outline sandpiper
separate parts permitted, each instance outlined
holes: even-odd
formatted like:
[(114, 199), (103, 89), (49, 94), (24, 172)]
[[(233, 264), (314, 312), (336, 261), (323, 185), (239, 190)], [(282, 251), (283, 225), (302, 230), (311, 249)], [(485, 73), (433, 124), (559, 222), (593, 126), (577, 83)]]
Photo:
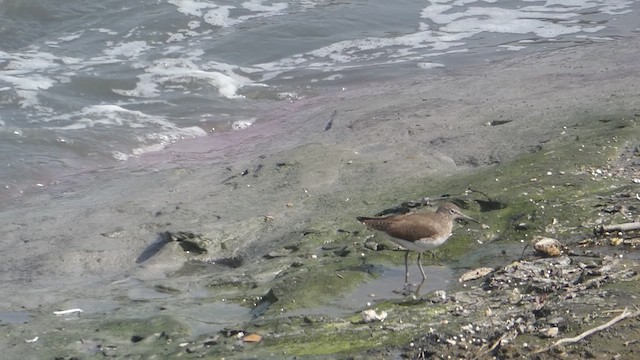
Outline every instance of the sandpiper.
[(405, 249), (405, 287), (409, 286), (408, 277), (408, 261), (409, 251), (414, 251), (418, 252), (417, 263), (422, 275), (422, 281), (418, 286), (415, 292), (418, 293), (420, 288), (426, 279), (426, 276), (421, 264), (421, 256), (423, 252), (433, 249), (443, 244), (451, 235), (454, 220), (463, 218), (476, 222), (476, 220), (462, 213), (459, 207), (451, 203), (442, 203), (435, 212), (423, 213), (411, 213), (387, 216), (385, 217), (359, 217), (356, 219), (370, 228), (384, 232), (390, 236), (392, 241)]

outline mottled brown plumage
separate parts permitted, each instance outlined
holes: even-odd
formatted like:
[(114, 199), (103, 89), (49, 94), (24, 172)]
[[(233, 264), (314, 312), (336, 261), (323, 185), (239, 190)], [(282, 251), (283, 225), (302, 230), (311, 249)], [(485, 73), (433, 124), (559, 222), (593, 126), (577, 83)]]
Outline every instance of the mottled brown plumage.
[(384, 232), (390, 236), (392, 241), (406, 249), (405, 258), (405, 283), (408, 283), (408, 250), (419, 252), (417, 262), (423, 277), (423, 283), (426, 278), (424, 271), (421, 264), (421, 254), (425, 251), (435, 248), (443, 244), (451, 235), (454, 220), (463, 218), (475, 221), (475, 220), (462, 213), (459, 207), (451, 203), (444, 203), (438, 208), (436, 212), (422, 213), (413, 213), (394, 215), (383, 217), (357, 217), (358, 221), (362, 222), (370, 228)]

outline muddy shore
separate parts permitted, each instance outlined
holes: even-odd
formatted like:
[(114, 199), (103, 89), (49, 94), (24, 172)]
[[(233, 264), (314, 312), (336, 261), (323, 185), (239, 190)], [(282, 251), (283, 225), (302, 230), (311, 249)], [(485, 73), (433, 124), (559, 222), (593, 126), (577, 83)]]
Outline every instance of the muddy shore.
[[(535, 354), (562, 337), (571, 337), (611, 320), (625, 307), (636, 312), (638, 257), (633, 233), (595, 237), (593, 227), (638, 220), (640, 69), (637, 57), (640, 40), (634, 38), (545, 52), (473, 68), (329, 94), (282, 105), (268, 112), (254, 128), (186, 142), (118, 169), (78, 175), (2, 206), (1, 278), (0, 345), (10, 358), (185, 357), (233, 358), (354, 357), (369, 358), (488, 357), (521, 358), (637, 356), (638, 319), (635, 315), (586, 340)], [(354, 219), (406, 204), (417, 208), (433, 206), (442, 197), (457, 203), (487, 226), (457, 225), (452, 239), (439, 250), (428, 271), (434, 279), (417, 298), (398, 297), (386, 286), (396, 278), (404, 254), (379, 235), (374, 236)], [(547, 259), (523, 248), (536, 234), (557, 238), (566, 246), (561, 257)], [(493, 273), (467, 283), (457, 282), (461, 273), (481, 267), (493, 268)], [(364, 323), (360, 311), (367, 309), (388, 313), (384, 321)], [(58, 316), (53, 311), (83, 309)], [(251, 333), (261, 337), (245, 341)]]

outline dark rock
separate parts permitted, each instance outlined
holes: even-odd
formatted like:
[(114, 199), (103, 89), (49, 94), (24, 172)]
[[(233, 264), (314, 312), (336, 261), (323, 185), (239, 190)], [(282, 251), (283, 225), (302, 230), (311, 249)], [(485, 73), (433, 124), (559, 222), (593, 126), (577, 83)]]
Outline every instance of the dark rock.
[(351, 253), (351, 248), (350, 250), (348, 246), (343, 246), (342, 248), (338, 249), (333, 252), (336, 256), (342, 257), (346, 257), (347, 256)]
[(130, 340), (132, 343), (136, 343), (141, 341), (145, 338), (143, 336), (137, 335), (133, 335)]
[(265, 313), (272, 304), (276, 303), (279, 299), (274, 293), (273, 289), (270, 289), (267, 294), (263, 296), (256, 306), (249, 312), (255, 319)]

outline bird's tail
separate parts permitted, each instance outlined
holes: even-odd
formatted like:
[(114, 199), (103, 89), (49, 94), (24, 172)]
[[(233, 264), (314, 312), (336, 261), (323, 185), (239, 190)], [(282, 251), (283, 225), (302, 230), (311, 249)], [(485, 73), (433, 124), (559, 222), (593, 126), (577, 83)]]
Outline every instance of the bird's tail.
[(388, 219), (379, 217), (357, 217), (356, 219), (360, 222), (373, 229), (384, 231), (388, 228), (389, 224), (389, 223)]

